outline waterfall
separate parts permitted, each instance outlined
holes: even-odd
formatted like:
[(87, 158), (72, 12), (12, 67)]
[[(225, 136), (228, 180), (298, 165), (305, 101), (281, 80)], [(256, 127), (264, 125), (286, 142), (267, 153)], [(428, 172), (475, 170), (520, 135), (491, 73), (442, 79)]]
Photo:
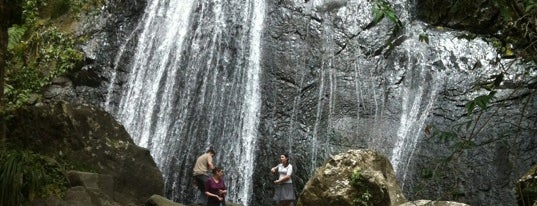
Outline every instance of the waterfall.
[(435, 100), (435, 99), (439, 85), (442, 80), (440, 75), (432, 74), (436, 79), (432, 81), (434, 85), (427, 85), (426, 82), (431, 82), (426, 78), (428, 78), (430, 67), (422, 66), (417, 66), (417, 68), (413, 68), (407, 76), (405, 82), (409, 85), (404, 85), (401, 91), (401, 111), (400, 124), (397, 130), (397, 137), (391, 157), (392, 157), (391, 161), (395, 172), (402, 171), (402, 183), (403, 185), (406, 175), (406, 170), (411, 159), (413, 151), (417, 144), (418, 138), (423, 130), (424, 123)]
[[(134, 55), (128, 62), (122, 62), (123, 48), (117, 55), (105, 106), (125, 127), (137, 145), (148, 148), (165, 178), (165, 193), (167, 197), (178, 202), (190, 203), (196, 196), (196, 189), (191, 186), (192, 167), (197, 157), (211, 147), (216, 151), (215, 164), (224, 167), (226, 184), (231, 189), (227, 200), (247, 205), (250, 201), (253, 188), (252, 179), (260, 106), (260, 79), (261, 37), (265, 15), (265, 4), (263, 0), (206, 1), (170, 0), (150, 0), (139, 26), (134, 32), (138, 37)], [(120, 92), (111, 92), (115, 88), (114, 84), (121, 85)], [(118, 65), (125, 66), (127, 71), (119, 71)], [(120, 78), (119, 72), (126, 72), (125, 76)], [(114, 99), (119, 99), (119, 103), (112, 103)]]
[(245, 167), (239, 170), (242, 178), (246, 180), (245, 185), (239, 193), (239, 202), (248, 203), (253, 190), (252, 181), (253, 164), (255, 157), (254, 151), (255, 147), (255, 139), (257, 136), (257, 127), (259, 123), (259, 116), (261, 101), (261, 96), (259, 86), (260, 63), (259, 65), (261, 50), (261, 36), (265, 10), (265, 6), (263, 0), (254, 0), (253, 8), (254, 10), (250, 28), (253, 30), (250, 33), (250, 57), (248, 66), (247, 89), (243, 102), (243, 107), (245, 112), (241, 142), (245, 142), (241, 146), (245, 147), (244, 152)]
[[(440, 91), (451, 79), (447, 77), (446, 68), (470, 68), (478, 62), (482, 63), (486, 68), (494, 68), (496, 55), (494, 48), (489, 47), (486, 42), (479, 40), (470, 41), (465, 39), (453, 38), (451, 33), (444, 33), (436, 31), (429, 31), (429, 43), (420, 42), (417, 38), (405, 41), (400, 47), (400, 53), (406, 59), (403, 64), (395, 63), (395, 70), (404, 70), (402, 85), (400, 92), (401, 112), (395, 142), (390, 158), (395, 172), (400, 178), (404, 187), (408, 169), (419, 140), (424, 134), (425, 123), (433, 109)], [(412, 36), (418, 36), (422, 34), (424, 25), (419, 23), (408, 24), (407, 35)], [(466, 57), (453, 61), (453, 55), (458, 56), (468, 56)]]

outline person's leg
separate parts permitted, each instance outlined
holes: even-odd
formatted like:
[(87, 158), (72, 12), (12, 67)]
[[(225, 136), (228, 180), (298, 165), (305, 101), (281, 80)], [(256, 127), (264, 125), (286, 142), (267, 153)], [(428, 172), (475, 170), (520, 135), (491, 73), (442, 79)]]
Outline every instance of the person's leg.
[(208, 179), (208, 177), (204, 175), (196, 175), (195, 178), (197, 183), (198, 189), (200, 193), (199, 196), (198, 203), (202, 205), (206, 205), (207, 203), (207, 197), (205, 194), (205, 184)]
[(208, 181), (209, 177), (205, 175), (201, 175), (200, 178), (202, 184), (200, 185), (202, 185), (200, 190), (202, 194), (200, 199), (201, 199), (203, 205), (205, 205), (207, 203), (207, 199), (208, 199), (205, 193), (205, 183)]

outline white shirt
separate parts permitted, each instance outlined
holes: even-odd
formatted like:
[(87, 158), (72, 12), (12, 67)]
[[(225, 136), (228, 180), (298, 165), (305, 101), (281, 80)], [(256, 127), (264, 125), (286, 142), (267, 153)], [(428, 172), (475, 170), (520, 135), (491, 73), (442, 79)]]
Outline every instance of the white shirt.
[[(287, 165), (287, 167), (284, 167), (281, 163), (277, 165), (277, 170), (279, 174), (279, 179), (281, 179), (288, 175), (289, 176), (291, 177), (293, 170), (292, 165), (290, 164)], [(290, 178), (286, 181), (282, 183), (292, 183), (292, 179)]]

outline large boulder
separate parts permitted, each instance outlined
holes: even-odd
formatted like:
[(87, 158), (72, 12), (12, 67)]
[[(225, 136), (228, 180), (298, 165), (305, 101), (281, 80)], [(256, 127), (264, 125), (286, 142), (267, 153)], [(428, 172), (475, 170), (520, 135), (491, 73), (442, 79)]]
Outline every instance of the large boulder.
[[(82, 193), (93, 188), (109, 188), (102, 190), (115, 201), (122, 205), (127, 205), (131, 204), (142, 205), (152, 194), (163, 194), (163, 178), (148, 150), (135, 145), (127, 132), (111, 115), (95, 107), (80, 105), (73, 105), (63, 102), (52, 105), (25, 107), (14, 112), (7, 122), (8, 130), (7, 134), (8, 142), (57, 159), (83, 169), (101, 174), (100, 176), (89, 174), (78, 174), (70, 180), (78, 179), (82, 188), (76, 191)], [(82, 184), (89, 179), (97, 180), (94, 185)]]
[(449, 201), (441, 201), (423, 200), (418, 200), (414, 201), (408, 202), (397, 206), (470, 206), (467, 204), (457, 202)]
[(305, 205), (330, 206), (336, 205), (340, 206), (353, 205), (357, 205), (357, 203), (364, 203), (368, 205), (385, 206), (403, 204), (406, 200), (394, 174), (392, 167), (388, 159), (384, 156), (375, 151), (369, 150), (349, 150), (348, 152), (331, 157), (324, 165), (317, 169), (314, 175), (307, 183), (298, 200), (297, 206)]
[(176, 203), (162, 196), (158, 195), (154, 195), (150, 197), (145, 204), (145, 206), (185, 206), (182, 204)]

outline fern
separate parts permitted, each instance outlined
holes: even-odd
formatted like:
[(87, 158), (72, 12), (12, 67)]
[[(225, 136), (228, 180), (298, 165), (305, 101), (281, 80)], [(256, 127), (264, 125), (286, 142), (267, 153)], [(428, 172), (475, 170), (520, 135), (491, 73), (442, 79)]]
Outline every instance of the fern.
[(21, 42), (24, 35), (27, 30), (27, 28), (23, 26), (16, 25), (8, 29), (8, 34), (9, 38), (8, 43), (8, 50), (14, 50), (17, 45)]
[(0, 149), (0, 201), (5, 205), (21, 205), (28, 201), (32, 201), (35, 197), (45, 197), (53, 195), (57, 196), (61, 196), (66, 187), (67, 180), (64, 175), (64, 171), (63, 167), (50, 158), (28, 151), (21, 151)]

